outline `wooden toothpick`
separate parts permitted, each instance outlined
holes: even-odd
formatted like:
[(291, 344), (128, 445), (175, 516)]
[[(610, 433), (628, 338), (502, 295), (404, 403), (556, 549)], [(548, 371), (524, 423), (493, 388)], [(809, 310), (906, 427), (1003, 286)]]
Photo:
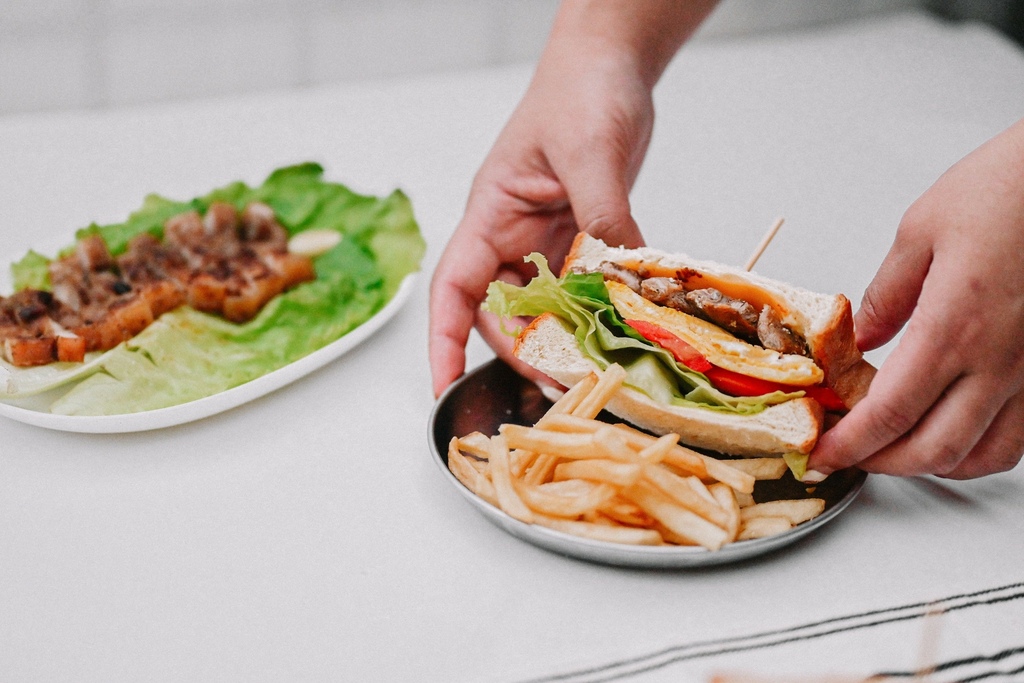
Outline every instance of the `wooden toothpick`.
[(924, 615), (922, 622), (923, 632), (918, 654), (918, 667), (914, 679), (916, 681), (925, 681), (935, 670), (938, 659), (938, 654), (941, 626), (941, 621), (944, 611), (941, 606), (932, 604)]
[(745, 265), (745, 270), (749, 271), (753, 268), (757, 261), (766, 249), (784, 222), (784, 219), (780, 217), (775, 221)]

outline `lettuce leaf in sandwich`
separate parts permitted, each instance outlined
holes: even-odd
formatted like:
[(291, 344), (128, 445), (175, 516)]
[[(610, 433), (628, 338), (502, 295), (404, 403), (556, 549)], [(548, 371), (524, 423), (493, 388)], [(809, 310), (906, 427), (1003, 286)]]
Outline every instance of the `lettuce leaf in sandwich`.
[[(754, 414), (773, 404), (784, 402), (803, 394), (778, 391), (756, 397), (735, 397), (716, 389), (705, 376), (678, 363), (670, 352), (645, 339), (624, 321), (612, 303), (601, 273), (568, 273), (560, 279), (552, 273), (544, 256), (533, 252), (525, 259), (537, 267), (538, 275), (522, 287), (499, 281), (491, 282), (483, 308), (499, 316), (503, 321), (519, 317), (534, 317), (546, 313), (552, 313), (566, 323), (573, 332), (582, 353), (602, 369), (615, 362), (627, 370), (626, 384), (654, 399), (668, 404), (690, 406), (742, 414)], [(516, 334), (519, 330), (506, 330), (508, 334)]]

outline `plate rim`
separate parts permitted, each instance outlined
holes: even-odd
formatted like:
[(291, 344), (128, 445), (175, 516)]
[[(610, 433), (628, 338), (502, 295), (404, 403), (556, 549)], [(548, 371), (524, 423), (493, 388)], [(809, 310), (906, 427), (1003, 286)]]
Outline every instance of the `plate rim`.
[(15, 405), (0, 400), (0, 415), (23, 423), (58, 431), (108, 434), (147, 431), (189, 423), (227, 411), (271, 393), (309, 374), (357, 347), (397, 314), (411, 296), (418, 273), (406, 274), (393, 296), (378, 312), (336, 340), (282, 367), (242, 384), (211, 395), (180, 404), (141, 412), (94, 416), (60, 415)]
[(485, 501), (471, 491), (451, 472), (446, 463), (447, 452), (442, 454), (435, 438), (437, 420), (447, 399), (463, 384), (495, 364), (504, 364), (500, 358), (494, 358), (477, 366), (452, 383), (435, 402), (428, 423), (428, 439), (431, 458), (443, 476), (473, 508), (490, 522), (515, 537), (556, 554), (600, 564), (624, 567), (654, 569), (690, 569), (734, 563), (768, 554), (803, 539), (831, 521), (847, 509), (860, 494), (868, 478), (866, 472), (856, 471), (849, 489), (821, 515), (780, 534), (763, 538), (733, 542), (716, 551), (696, 546), (651, 546), (620, 544), (584, 538), (538, 525), (523, 523)]

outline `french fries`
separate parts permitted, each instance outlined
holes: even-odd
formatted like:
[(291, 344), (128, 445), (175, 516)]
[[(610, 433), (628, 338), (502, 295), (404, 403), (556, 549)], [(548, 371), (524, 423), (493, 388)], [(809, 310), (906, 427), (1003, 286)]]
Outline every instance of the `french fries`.
[(655, 437), (624, 424), (611, 424), (595, 419), (625, 380), (625, 371), (616, 364), (600, 373), (593, 373), (568, 391), (532, 426), (502, 424), (497, 435), (489, 436), (476, 432), (452, 439), (448, 450), (448, 468), (467, 489), (517, 520), (597, 541), (641, 545), (691, 545), (717, 550), (729, 543), (781, 533), (822, 513), (825, 501), (818, 498), (755, 503), (752, 494), (755, 480), (781, 478), (787, 468), (782, 458), (756, 458), (741, 460), (719, 460), (679, 445), (678, 434)]

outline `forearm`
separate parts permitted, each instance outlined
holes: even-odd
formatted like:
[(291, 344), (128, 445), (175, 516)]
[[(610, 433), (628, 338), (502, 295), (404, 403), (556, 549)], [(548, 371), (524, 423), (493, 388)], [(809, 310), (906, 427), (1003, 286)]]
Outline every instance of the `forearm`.
[(717, 0), (566, 0), (559, 8), (542, 61), (566, 58), (587, 60), (602, 59), (624, 60), (649, 89), (653, 87), (679, 48), (696, 30), (717, 4)]

